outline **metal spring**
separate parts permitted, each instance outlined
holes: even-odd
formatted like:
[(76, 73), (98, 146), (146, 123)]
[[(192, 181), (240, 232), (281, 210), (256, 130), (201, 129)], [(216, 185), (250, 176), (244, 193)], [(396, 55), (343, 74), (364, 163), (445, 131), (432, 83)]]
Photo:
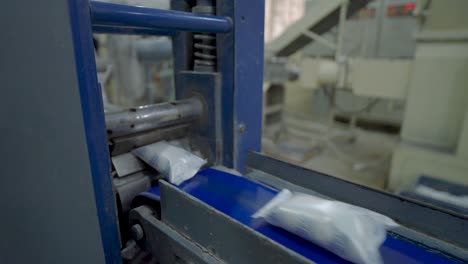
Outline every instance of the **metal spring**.
[(194, 43), (194, 51), (195, 49), (194, 55), (195, 59), (194, 60), (194, 71), (215, 71), (216, 65), (216, 39), (215, 35), (198, 33), (193, 35)]

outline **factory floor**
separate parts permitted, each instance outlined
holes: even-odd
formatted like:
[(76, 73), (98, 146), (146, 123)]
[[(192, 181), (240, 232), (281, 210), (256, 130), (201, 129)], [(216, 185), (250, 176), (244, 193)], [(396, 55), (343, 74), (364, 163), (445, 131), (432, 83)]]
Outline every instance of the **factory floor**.
[(334, 123), (331, 129), (326, 122), (315, 122), (296, 116), (285, 117), (274, 135), (266, 133), (262, 141), (262, 151), (266, 154), (304, 167), (374, 188), (385, 189), (391, 160), (391, 154), (398, 141), (398, 135), (360, 129), (350, 130), (347, 125)]

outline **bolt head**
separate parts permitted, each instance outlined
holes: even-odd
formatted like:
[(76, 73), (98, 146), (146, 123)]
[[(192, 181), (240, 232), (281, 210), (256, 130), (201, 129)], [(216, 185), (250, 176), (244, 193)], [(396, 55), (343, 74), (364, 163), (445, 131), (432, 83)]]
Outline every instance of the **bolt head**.
[(140, 224), (136, 224), (132, 226), (130, 230), (133, 238), (138, 241), (144, 238), (144, 233), (143, 229)]
[(245, 124), (241, 123), (241, 125), (240, 123), (238, 127), (239, 133), (244, 133), (246, 129), (246, 128)]

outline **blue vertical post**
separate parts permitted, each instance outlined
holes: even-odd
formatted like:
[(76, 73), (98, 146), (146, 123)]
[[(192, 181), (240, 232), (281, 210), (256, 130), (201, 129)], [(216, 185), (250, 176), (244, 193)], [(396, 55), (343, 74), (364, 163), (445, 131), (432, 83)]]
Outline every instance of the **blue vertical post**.
[(110, 163), (105, 126), (105, 121), (103, 103), (100, 89), (98, 85), (93, 45), (92, 40), (91, 23), (89, 1), (85, 0), (78, 1), (74, 0), (68, 0), (71, 31), (74, 44), (73, 46), (75, 58), (75, 67), (79, 85), (79, 90), (89, 158), (94, 189), (97, 212), (99, 219), (101, 237), (106, 263), (121, 263), (120, 250), (120, 244), (118, 235), (117, 220), (115, 209), (115, 205), (110, 174)]
[(234, 92), (234, 168), (244, 172), (246, 155), (247, 151), (261, 151), (262, 112), (263, 104), (262, 98), (264, 54), (264, 12), (265, 8), (263, 0), (257, 1), (236, 1), (234, 8), (234, 53), (234, 72), (235, 76), (234, 83), (235, 87)]
[(234, 167), (243, 172), (245, 169), (245, 160), (247, 151), (260, 151), (261, 147), (262, 125), (263, 91), (263, 54), (264, 38), (263, 31), (265, 7), (265, 1), (261, 0), (259, 1), (236, 1), (234, 7), (234, 48), (235, 52), (234, 56), (234, 83), (235, 87), (234, 92)]
[(264, 1), (217, 1), (217, 15), (232, 17), (234, 32), (227, 34), (218, 35), (218, 67), (222, 75), (223, 135), (223, 145), (224, 151), (223, 160), (225, 165), (243, 172), (245, 171), (245, 160), (247, 151), (260, 151), (261, 147), (262, 103), (264, 35)]
[[(230, 168), (234, 168), (234, 118), (234, 89), (235, 85), (234, 81), (235, 77), (235, 56), (234, 43), (235, 29), (229, 33), (217, 36), (217, 66), (218, 70), (221, 74), (222, 80), (221, 98), (222, 106), (222, 136), (223, 148), (222, 159), (223, 165)], [(233, 19), (235, 15), (234, 5), (238, 2), (232, 1), (217, 1), (216, 11), (218, 15), (227, 16)], [(235, 27), (238, 22), (233, 20), (233, 27)]]

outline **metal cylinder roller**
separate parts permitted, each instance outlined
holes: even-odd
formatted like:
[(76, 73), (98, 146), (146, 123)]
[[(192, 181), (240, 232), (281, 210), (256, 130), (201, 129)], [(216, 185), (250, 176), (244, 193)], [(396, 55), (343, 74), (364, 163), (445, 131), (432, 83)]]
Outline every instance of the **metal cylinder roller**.
[(128, 152), (137, 147), (143, 146), (149, 144), (162, 140), (171, 140), (183, 137), (187, 135), (190, 129), (190, 123), (186, 123), (184, 124), (176, 125), (172, 125), (167, 127), (156, 129), (150, 131), (118, 137), (110, 138), (109, 146), (111, 155), (113, 156), (121, 154)]
[(151, 130), (164, 127), (186, 123), (197, 119), (201, 117), (203, 112), (203, 104), (199, 98), (192, 98), (169, 103), (163, 103), (152, 105), (148, 105), (117, 112), (107, 113), (105, 117), (108, 136), (110, 138), (119, 137)]

